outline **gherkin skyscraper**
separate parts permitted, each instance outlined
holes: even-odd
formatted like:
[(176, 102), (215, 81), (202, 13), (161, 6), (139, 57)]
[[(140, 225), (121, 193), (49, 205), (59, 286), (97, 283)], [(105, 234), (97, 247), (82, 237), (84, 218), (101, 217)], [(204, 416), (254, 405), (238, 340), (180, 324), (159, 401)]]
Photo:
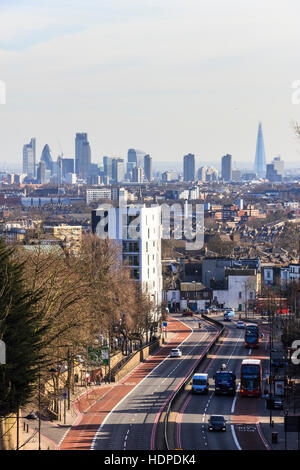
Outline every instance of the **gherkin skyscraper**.
[(262, 130), (262, 126), (261, 121), (259, 124), (258, 131), (256, 148), (255, 163), (254, 172), (261, 178), (265, 178), (266, 174), (266, 159), (264, 145), (263, 135)]

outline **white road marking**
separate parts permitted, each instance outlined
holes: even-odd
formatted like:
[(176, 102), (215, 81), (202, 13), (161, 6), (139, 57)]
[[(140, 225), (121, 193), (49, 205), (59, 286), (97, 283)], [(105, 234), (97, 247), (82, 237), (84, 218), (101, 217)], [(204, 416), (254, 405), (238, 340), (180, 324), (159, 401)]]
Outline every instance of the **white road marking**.
[(231, 430), (234, 441), (238, 450), (242, 450), (242, 448), (241, 448), (236, 436), (236, 434), (234, 429), (234, 425), (231, 424)]

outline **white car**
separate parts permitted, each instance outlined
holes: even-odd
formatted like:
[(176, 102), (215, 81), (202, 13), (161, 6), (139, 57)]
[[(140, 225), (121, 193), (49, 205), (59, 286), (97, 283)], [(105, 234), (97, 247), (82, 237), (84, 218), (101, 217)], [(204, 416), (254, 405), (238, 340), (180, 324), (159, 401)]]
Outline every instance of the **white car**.
[(241, 329), (245, 328), (245, 325), (243, 321), (239, 321), (236, 323), (236, 327)]
[(175, 348), (171, 350), (170, 357), (180, 357), (182, 356), (182, 352), (179, 348)]

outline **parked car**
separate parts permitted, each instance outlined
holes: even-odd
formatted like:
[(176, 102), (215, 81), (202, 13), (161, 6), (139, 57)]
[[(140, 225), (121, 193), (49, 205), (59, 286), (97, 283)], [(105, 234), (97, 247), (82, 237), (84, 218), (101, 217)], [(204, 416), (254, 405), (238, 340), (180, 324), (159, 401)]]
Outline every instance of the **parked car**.
[(240, 329), (246, 328), (245, 327), (245, 323), (243, 321), (239, 321), (236, 323), (236, 327)]
[(184, 311), (182, 314), (182, 316), (193, 316), (193, 311)]
[(182, 355), (182, 350), (181, 352), (180, 348), (174, 348), (171, 350), (170, 357), (181, 357)]
[(209, 431), (226, 431), (226, 422), (224, 416), (218, 415), (211, 415), (208, 422), (208, 427)]

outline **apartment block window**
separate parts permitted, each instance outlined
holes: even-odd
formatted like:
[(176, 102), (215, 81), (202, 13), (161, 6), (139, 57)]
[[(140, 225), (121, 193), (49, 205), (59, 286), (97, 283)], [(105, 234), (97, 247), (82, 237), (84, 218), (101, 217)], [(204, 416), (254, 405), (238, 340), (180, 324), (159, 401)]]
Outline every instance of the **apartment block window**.
[(239, 299), (243, 298), (242, 297), (242, 292), (239, 292)]

